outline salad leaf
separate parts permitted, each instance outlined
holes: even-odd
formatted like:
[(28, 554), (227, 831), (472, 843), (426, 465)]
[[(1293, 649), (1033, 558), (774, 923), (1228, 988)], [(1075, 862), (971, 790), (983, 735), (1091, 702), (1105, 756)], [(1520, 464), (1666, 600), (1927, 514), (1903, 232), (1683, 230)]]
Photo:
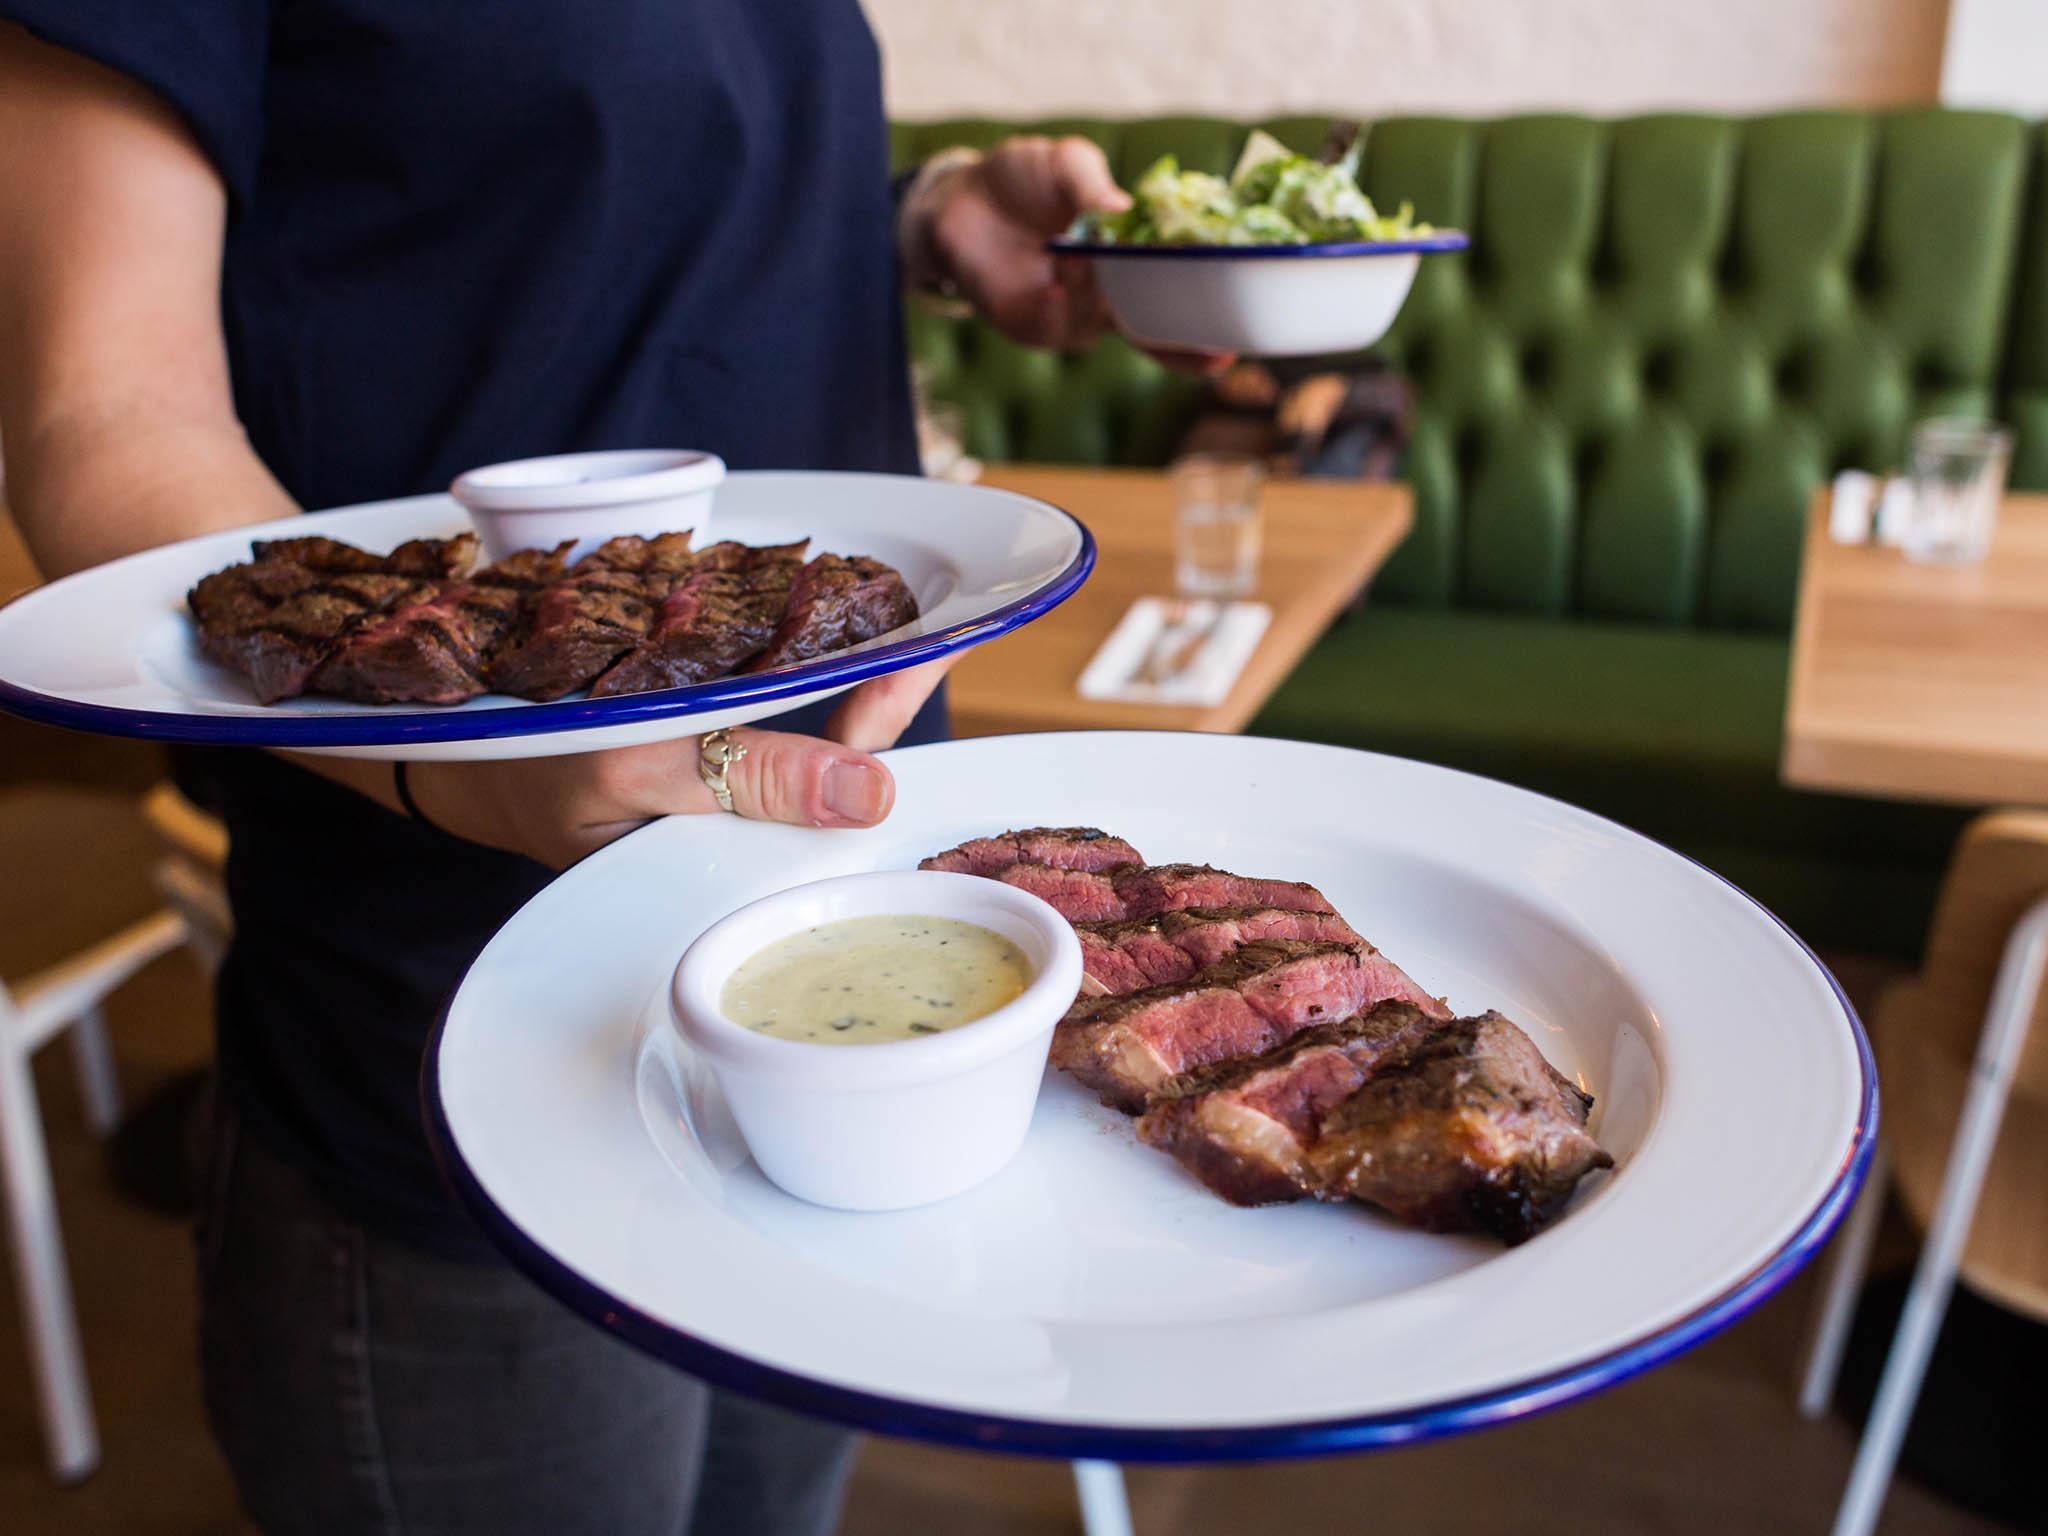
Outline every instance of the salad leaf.
[(1160, 244), (1267, 245), (1394, 240), (1430, 233), (1430, 226), (1417, 223), (1407, 202), (1391, 217), (1381, 215), (1358, 184), (1364, 139), (1354, 139), (1341, 159), (1331, 165), (1293, 152), (1270, 134), (1254, 129), (1227, 180), (1203, 172), (1182, 170), (1176, 156), (1164, 155), (1143, 173), (1133, 190), (1133, 207), (1118, 214), (1085, 214), (1070, 231), (1074, 239), (1107, 244)]

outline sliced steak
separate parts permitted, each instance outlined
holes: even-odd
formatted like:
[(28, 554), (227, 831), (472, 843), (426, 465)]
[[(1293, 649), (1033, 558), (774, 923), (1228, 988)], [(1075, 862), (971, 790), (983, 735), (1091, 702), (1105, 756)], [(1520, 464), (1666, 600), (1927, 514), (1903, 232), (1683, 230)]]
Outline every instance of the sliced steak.
[(1091, 1087), (1105, 1103), (1133, 1113), (1170, 1080), (1215, 1062), (1265, 1051), (1311, 1025), (1348, 1017), (1385, 998), (1374, 990), (1382, 975), (1361, 946), (1264, 939), (1243, 945), (1225, 959), (1177, 984), (1149, 988), (1119, 997), (1080, 998), (1055, 1030), (1049, 1059)]
[(608, 540), (579, 561), (574, 569), (580, 573), (601, 570), (609, 570), (672, 580), (686, 574), (694, 567), (695, 559), (690, 549), (691, 533), (686, 530), (647, 537), (624, 535)]
[(639, 644), (652, 628), (660, 599), (651, 597), (643, 577), (602, 566), (590, 567), (588, 559), (566, 577), (543, 589), (527, 610), (519, 631), (487, 665), (486, 680), (492, 690), (535, 700), (556, 699), (581, 688)]
[(1403, 1001), (1387, 1001), (1351, 1018), (1310, 1028), (1261, 1055), (1217, 1064), (1164, 1084), (1136, 1125), (1141, 1139), (1175, 1157), (1214, 1192), (1242, 1206), (1285, 1201), (1318, 1191), (1306, 1157), (1325, 1115), (1361, 1087), (1382, 1062), (1440, 1026), (1440, 1020)]
[(649, 636), (597, 678), (589, 692), (596, 697), (683, 686), (725, 675), (760, 651), (772, 636), (787, 606), (804, 543), (772, 547), (752, 547), (731, 543), (717, 544), (700, 553), (693, 568), (668, 590)]
[(1084, 965), (1083, 995), (1112, 995), (1182, 981), (1199, 969), (1219, 962), (1244, 944), (1262, 939), (1285, 939), (1317, 942), (1364, 943), (1344, 920), (1333, 913), (1301, 912), (1269, 907), (1243, 906), (1223, 908), (1194, 908), (1133, 920), (1076, 923)]
[(1110, 871), (1061, 868), (1049, 865), (1022, 863), (1000, 869), (995, 878), (1041, 897), (1071, 923), (1121, 920), (1127, 913)]
[(363, 622), (321, 665), (311, 681), (314, 689), (365, 703), (455, 704), (485, 692), (486, 654), (513, 628), (519, 617), (522, 594), (515, 588), (458, 582), (427, 590), (415, 600)]
[(1142, 865), (1142, 857), (1129, 843), (1092, 826), (1058, 828), (1034, 828), (1006, 832), (994, 837), (973, 839), (920, 862), (919, 868), (992, 877), (1017, 864), (1037, 864), (1059, 869), (1098, 871), (1125, 864)]
[(1298, 911), (1332, 913), (1333, 905), (1314, 887), (1304, 883), (1239, 876), (1204, 865), (1171, 864), (1144, 867), (1118, 873), (1115, 883), (1129, 918), (1141, 918), (1176, 910), (1238, 906), (1263, 906)]
[(201, 624), (201, 650), (210, 658), (243, 673), (260, 702), (270, 703), (303, 693), (320, 664), (362, 622), (401, 603), (432, 592), (432, 585), (401, 576), (363, 573), (318, 576), (316, 580), (244, 625)]
[(796, 577), (783, 618), (763, 651), (747, 669), (755, 672), (793, 665), (875, 638), (910, 622), (919, 615), (916, 602), (902, 576), (886, 563), (866, 557), (823, 554), (810, 561)]
[(299, 565), (313, 571), (331, 574), (366, 573), (383, 573), (385, 568), (383, 557), (344, 542), (321, 536), (303, 536), (274, 540), (251, 541), (252, 561), (257, 564), (284, 563)]
[(188, 604), (200, 631), (203, 650), (210, 638), (252, 628), (264, 621), (284, 601), (320, 583), (321, 575), (307, 566), (287, 561), (260, 561), (231, 566), (202, 578), (188, 594)]
[(1612, 1166), (1612, 1159), (1584, 1128), (1593, 1099), (1549, 1066), (1531, 1038), (1500, 1014), (1492, 1012), (1440, 1026), (1385, 1062), (1352, 1094), (1325, 1115), (1306, 1160), (1321, 1191), (1366, 1201), (1413, 1225), (1436, 1231), (1482, 1229), (1516, 1245), (1557, 1216), (1586, 1172)]
[(476, 572), (472, 579), (477, 585), (510, 587), (522, 590), (535, 590), (561, 578), (567, 571), (569, 553), (576, 541), (566, 539), (550, 550), (532, 549), (515, 551), (499, 561)]
[(1175, 910), (1245, 906), (1328, 913), (1335, 909), (1312, 885), (1239, 876), (1204, 865), (1128, 865), (1099, 870), (1050, 870), (1048, 866), (1020, 864), (998, 871), (997, 878), (1042, 896), (1073, 923), (1142, 919)]
[(422, 579), (447, 579), (467, 572), (475, 560), (479, 544), (474, 533), (464, 533), (448, 539), (420, 539), (403, 543), (387, 555), (377, 555), (337, 540), (318, 535), (252, 542), (252, 555), (257, 563), (276, 561), (295, 563), (324, 574), (352, 574), (375, 573), (410, 576)]

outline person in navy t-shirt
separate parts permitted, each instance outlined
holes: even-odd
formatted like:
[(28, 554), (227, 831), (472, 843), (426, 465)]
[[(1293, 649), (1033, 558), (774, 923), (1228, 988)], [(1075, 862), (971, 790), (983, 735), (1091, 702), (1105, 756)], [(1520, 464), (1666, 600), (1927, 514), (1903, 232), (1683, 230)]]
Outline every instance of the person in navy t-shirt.
[[(704, 446), (739, 468), (917, 469), (898, 295), (905, 284), (951, 287), (1026, 344), (1078, 346), (1101, 328), (1104, 307), (1085, 274), (1048, 260), (1041, 241), (1085, 208), (1123, 205), (1101, 154), (1083, 141), (1012, 140), (984, 155), (948, 152), (892, 186), (875, 46), (854, 0), (0, 0), (0, 413), (13, 507), (41, 568), (52, 577), (148, 546), (314, 508), (443, 489), (465, 467), (528, 455), (606, 447)], [(752, 1533), (828, 1529), (850, 1455), (841, 1432), (711, 1393), (568, 1314), (494, 1259), (437, 1178), (422, 1130), (416, 1080), (434, 1010), (493, 929), (560, 867), (655, 815), (717, 810), (689, 741), (534, 762), (415, 764), (406, 807), (388, 765), (227, 751), (186, 763), (228, 822), (235, 941), (219, 978), (218, 1125), (201, 1224), (202, 1355), (207, 1408), (249, 1513), (267, 1532)], [(874, 749), (943, 731), (938, 679), (927, 670), (865, 684), (829, 714), (751, 731), (729, 783), (740, 816), (854, 827), (886, 816), (894, 788)]]

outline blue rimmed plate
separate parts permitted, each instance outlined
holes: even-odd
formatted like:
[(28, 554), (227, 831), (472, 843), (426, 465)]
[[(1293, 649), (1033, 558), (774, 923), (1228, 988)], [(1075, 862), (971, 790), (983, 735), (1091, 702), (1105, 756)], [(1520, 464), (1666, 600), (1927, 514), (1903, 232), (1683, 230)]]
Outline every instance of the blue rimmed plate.
[[(1231, 737), (1102, 733), (982, 739), (891, 753), (901, 793), (883, 828), (838, 833), (691, 816), (659, 822), (574, 867), (515, 916), (482, 953), (449, 1005), (430, 1052), (424, 1087), (431, 1129), (456, 1187), (512, 1259), (570, 1306), (646, 1350), (722, 1385), (866, 1428), (990, 1449), (1128, 1460), (1232, 1460), (1390, 1445), (1514, 1418), (1626, 1380), (1717, 1331), (1781, 1285), (1824, 1241), (1861, 1182), (1875, 1137), (1875, 1077), (1860, 1027), (1824, 967), (1765, 910), (1707, 870), (1608, 821), (1517, 789), (1420, 764), (1320, 746)], [(1132, 1135), (1129, 1122), (1054, 1075), (1018, 1159), (976, 1190), (919, 1210), (860, 1216), (810, 1207), (771, 1186), (747, 1157), (710, 1079), (665, 1026), (662, 996), (677, 955), (704, 926), (758, 895), (827, 875), (908, 866), (965, 837), (1028, 824), (1101, 824), (1150, 855), (1315, 882), (1368, 937), (1462, 1012), (1499, 1006), (1597, 1097), (1594, 1128), (1619, 1165), (1586, 1181), (1560, 1222), (1522, 1247), (1407, 1231), (1357, 1206), (1228, 1207)]]
[(73, 729), (163, 741), (280, 747), (375, 759), (512, 758), (594, 750), (692, 734), (784, 712), (868, 679), (956, 653), (1031, 622), (1076, 591), (1093, 566), (1094, 542), (1079, 521), (1048, 503), (1007, 491), (899, 476), (802, 472), (731, 474), (718, 491), (715, 537), (765, 544), (810, 537), (815, 551), (879, 557), (901, 570), (919, 601), (921, 618), (896, 632), (800, 666), (616, 698), (532, 703), (491, 694), (453, 707), (373, 706), (311, 696), (262, 706), (240, 677), (200, 656), (185, 605), (185, 593), (201, 576), (248, 557), (251, 538), (323, 534), (381, 552), (411, 538), (451, 536), (471, 526), (464, 511), (447, 496), (424, 496), (331, 511), (209, 535), (137, 554), (39, 588), (0, 609), (0, 709)]
[(1468, 247), (1468, 237), (1459, 231), (1435, 231), (1400, 240), (1259, 246), (1195, 245), (1128, 246), (1055, 239), (1047, 248), (1059, 255), (1089, 260), (1121, 330), (1135, 341), (1153, 346), (1271, 357), (1325, 355), (1357, 351), (1379, 341), (1402, 309), (1423, 256), (1456, 253)]

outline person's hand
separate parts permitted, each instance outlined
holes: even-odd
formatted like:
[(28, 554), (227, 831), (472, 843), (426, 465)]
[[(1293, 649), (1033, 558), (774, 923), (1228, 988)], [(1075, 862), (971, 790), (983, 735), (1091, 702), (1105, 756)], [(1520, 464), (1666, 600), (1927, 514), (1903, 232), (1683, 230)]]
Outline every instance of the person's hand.
[[(936, 275), (950, 280), (995, 327), (1022, 344), (1069, 350), (1087, 347), (1113, 322), (1087, 257), (1055, 257), (1044, 245), (1086, 211), (1123, 211), (1132, 200), (1116, 183), (1102, 149), (1086, 138), (1019, 136), (946, 171), (919, 194), (921, 205), (908, 213), (924, 225), (916, 233), (916, 248), (927, 251)], [(1207, 373), (1228, 365), (1227, 355), (1147, 349), (1168, 366)]]
[[(427, 821), (456, 836), (529, 856), (552, 868), (562, 868), (660, 815), (721, 812), (699, 772), (699, 737), (599, 752), (498, 762), (412, 764), (408, 780), (415, 804)], [(747, 751), (725, 771), (736, 814), (752, 819), (841, 828), (877, 825), (893, 807), (895, 786), (888, 769), (871, 754), (893, 743), (951, 666), (951, 659), (872, 680), (847, 693), (821, 738), (739, 728), (730, 734)]]

